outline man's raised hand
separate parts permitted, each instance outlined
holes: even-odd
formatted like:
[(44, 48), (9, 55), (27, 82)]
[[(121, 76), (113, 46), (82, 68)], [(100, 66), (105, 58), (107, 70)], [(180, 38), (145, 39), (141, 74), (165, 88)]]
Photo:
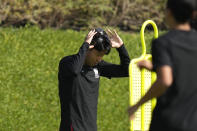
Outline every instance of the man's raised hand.
[[(90, 44), (93, 38), (93, 37), (97, 32), (95, 30), (91, 30), (87, 35), (85, 39), (85, 43), (86, 41), (89, 45)], [(89, 47), (90, 49), (95, 47), (93, 46), (95, 45), (90, 45)]]
[(123, 45), (123, 41), (122, 40), (114, 29), (112, 32), (109, 28), (108, 31), (107, 29), (108, 35), (110, 39), (112, 48), (118, 48), (122, 46)]

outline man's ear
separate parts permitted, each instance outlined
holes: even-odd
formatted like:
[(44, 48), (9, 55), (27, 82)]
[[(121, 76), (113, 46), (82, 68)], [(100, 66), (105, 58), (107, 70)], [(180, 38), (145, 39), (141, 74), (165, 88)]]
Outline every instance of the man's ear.
[(172, 13), (170, 9), (167, 8), (165, 14), (166, 12), (166, 16), (167, 16), (170, 17), (168, 16), (172, 17)]
[(87, 51), (87, 54), (91, 54), (91, 53), (94, 49), (93, 48), (89, 48)]
[(93, 48), (89, 48), (88, 51), (89, 52), (93, 50)]
[(192, 19), (193, 19), (197, 18), (197, 11), (194, 11), (192, 14)]

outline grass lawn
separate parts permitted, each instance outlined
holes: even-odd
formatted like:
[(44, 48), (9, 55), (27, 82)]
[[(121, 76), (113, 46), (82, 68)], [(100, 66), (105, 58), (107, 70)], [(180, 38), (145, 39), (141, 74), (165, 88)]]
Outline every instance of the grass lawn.
[[(24, 28), (0, 28), (0, 131), (58, 131), (60, 120), (60, 107), (58, 93), (58, 79), (57, 74), (59, 61), (62, 57), (76, 53), (83, 42), (87, 32), (78, 32), (70, 30), (59, 30), (49, 29), (41, 30), (36, 27), (28, 27)], [(127, 110), (129, 102), (129, 83), (128, 78), (114, 79), (101, 78), (100, 84), (98, 112), (98, 131), (129, 131), (129, 123), (126, 110)], [(123, 40), (131, 58), (132, 59), (140, 56), (141, 52), (141, 46), (139, 33), (130, 33), (118, 32)], [(111, 53), (103, 58), (105, 61), (119, 64), (119, 59), (117, 51), (114, 48)], [(150, 42), (152, 39), (153, 34), (147, 32), (146, 39), (150, 53)]]

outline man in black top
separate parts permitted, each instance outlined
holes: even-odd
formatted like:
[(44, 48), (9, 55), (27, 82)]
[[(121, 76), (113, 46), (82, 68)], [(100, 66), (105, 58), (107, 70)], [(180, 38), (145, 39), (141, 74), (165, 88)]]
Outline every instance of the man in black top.
[[(130, 62), (129, 56), (121, 39), (115, 31), (108, 30), (110, 38), (107, 33), (100, 28), (97, 29), (90, 31), (86, 37), (85, 41), (79, 50), (77, 54), (69, 56), (64, 57), (60, 62), (59, 67), (59, 72), (58, 76), (59, 80), (59, 94), (61, 106), (61, 116), (60, 131), (97, 131), (97, 108), (98, 98), (99, 84), (100, 76), (109, 77), (107, 78), (116, 77), (128, 77), (128, 66)], [(110, 52), (111, 47), (116, 48), (119, 54), (120, 58), (121, 64), (119, 65), (108, 63), (102, 60), (102, 57)]]
[(166, 34), (153, 41), (152, 46), (152, 51), (153, 63), (146, 61), (142, 61), (137, 64), (140, 68), (144, 67), (150, 70), (156, 71), (157, 75), (157, 79), (156, 81), (141, 100), (133, 106), (129, 108), (129, 113), (130, 119), (133, 119), (133, 115), (136, 110), (143, 104), (154, 97), (157, 97), (157, 103), (153, 113), (152, 119), (150, 127), (150, 131), (197, 131), (197, 77), (196, 79), (197, 72), (197, 32), (191, 29), (189, 22), (192, 16), (193, 11), (196, 0), (168, 0), (167, 4), (166, 17), (166, 21), (170, 29), (170, 31)]

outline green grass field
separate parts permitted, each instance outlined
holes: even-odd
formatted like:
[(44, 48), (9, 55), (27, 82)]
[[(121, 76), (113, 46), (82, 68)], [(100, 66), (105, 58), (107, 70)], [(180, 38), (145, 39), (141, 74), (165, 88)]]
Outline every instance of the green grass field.
[[(0, 28), (0, 131), (57, 131), (59, 127), (60, 117), (60, 107), (58, 93), (58, 65), (59, 61), (62, 57), (76, 53), (83, 42), (87, 32), (78, 32), (70, 30), (59, 30), (49, 29), (41, 30), (36, 27), (16, 28)], [(127, 110), (129, 103), (129, 83), (128, 78), (113, 79), (101, 78), (100, 85), (98, 112), (98, 131), (129, 131), (129, 123), (127, 114)], [(139, 33), (129, 33), (119, 32), (119, 33), (127, 48), (131, 59), (139, 57), (141, 53), (141, 49)], [(114, 48), (109, 55), (104, 57), (104, 60), (114, 63), (119, 63), (119, 59), (118, 54)], [(147, 43), (150, 43), (152, 37), (152, 33), (147, 33)], [(150, 44), (148, 47), (150, 53)]]

